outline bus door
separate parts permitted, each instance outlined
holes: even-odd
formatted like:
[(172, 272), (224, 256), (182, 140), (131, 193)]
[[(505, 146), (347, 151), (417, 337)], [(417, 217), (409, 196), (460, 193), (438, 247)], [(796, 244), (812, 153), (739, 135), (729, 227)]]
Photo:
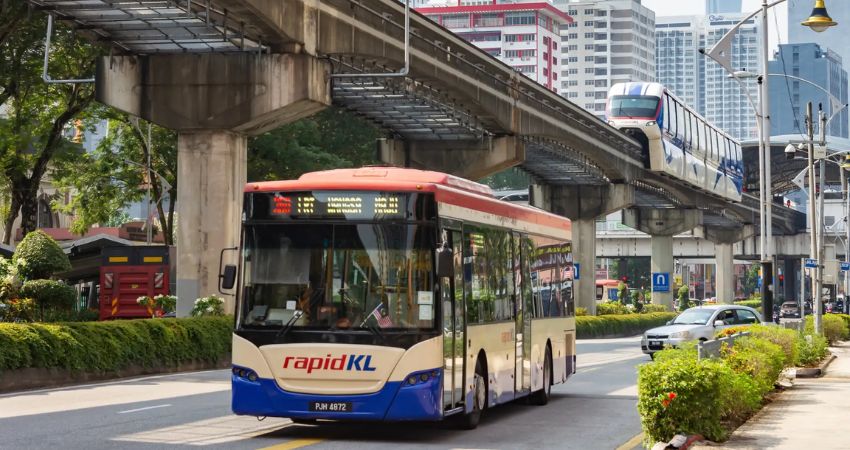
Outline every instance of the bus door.
[(441, 278), (440, 285), (443, 318), (444, 352), (444, 374), (443, 387), (444, 409), (451, 410), (462, 406), (464, 399), (464, 373), (466, 360), (465, 353), (465, 321), (464, 317), (463, 274), (461, 236), (461, 231), (455, 230), (443, 229), (443, 237), (452, 250), (454, 264), (454, 278)]
[(529, 267), (528, 262), (530, 246), (523, 244), (529, 241), (527, 236), (517, 233), (513, 233), (514, 285), (515, 330), (516, 360), (515, 377), (516, 395), (530, 394), (531, 384), (531, 320), (533, 314)]

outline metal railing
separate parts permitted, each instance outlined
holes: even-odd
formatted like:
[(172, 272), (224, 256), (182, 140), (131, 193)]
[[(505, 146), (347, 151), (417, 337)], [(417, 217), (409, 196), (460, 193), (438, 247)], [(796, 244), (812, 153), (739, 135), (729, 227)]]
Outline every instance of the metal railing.
[(699, 342), (697, 347), (698, 355), (698, 359), (701, 360), (707, 358), (719, 358), (721, 355), (721, 351), (725, 346), (729, 347), (733, 346), (735, 341), (743, 337), (750, 335), (750, 332), (740, 332), (729, 336), (714, 340), (705, 341)]

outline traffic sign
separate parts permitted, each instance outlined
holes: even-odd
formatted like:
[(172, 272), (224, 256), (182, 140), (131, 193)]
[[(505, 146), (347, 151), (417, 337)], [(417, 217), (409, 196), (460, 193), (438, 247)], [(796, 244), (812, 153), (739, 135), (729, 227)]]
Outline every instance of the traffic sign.
[(817, 268), (818, 264), (816, 259), (806, 258), (804, 264), (805, 268)]
[(850, 271), (850, 262), (841, 262), (840, 265), (840, 270), (843, 271)]
[(652, 291), (657, 292), (670, 292), (670, 278), (669, 273), (665, 272), (652, 272)]
[(578, 263), (574, 263), (573, 266), (573, 272), (574, 276), (573, 279), (575, 280), (579, 280), (580, 278), (580, 264)]

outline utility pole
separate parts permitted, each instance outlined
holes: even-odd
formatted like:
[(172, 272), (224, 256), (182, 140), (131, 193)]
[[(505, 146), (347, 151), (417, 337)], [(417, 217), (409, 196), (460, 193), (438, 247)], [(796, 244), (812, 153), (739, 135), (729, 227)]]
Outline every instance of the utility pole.
[(810, 229), (810, 258), (816, 261), (817, 266), (814, 270), (811, 278), (812, 288), (812, 297), (815, 333), (821, 333), (821, 304), (820, 297), (821, 293), (819, 273), (821, 264), (818, 244), (817, 246), (818, 222), (815, 217), (816, 208), (815, 197), (814, 149), (814, 137), (813, 110), (812, 102), (807, 102), (806, 116), (808, 156), (808, 182), (809, 186), (808, 213)]

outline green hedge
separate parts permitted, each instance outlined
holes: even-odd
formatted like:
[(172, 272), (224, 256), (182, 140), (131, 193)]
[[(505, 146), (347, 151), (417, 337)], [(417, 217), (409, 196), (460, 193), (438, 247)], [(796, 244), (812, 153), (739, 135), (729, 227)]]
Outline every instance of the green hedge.
[(755, 299), (753, 300), (747, 300), (735, 301), (734, 304), (737, 305), (745, 306), (753, 308), (759, 308), (763, 305), (760, 299)]
[(658, 441), (668, 441), (677, 433), (700, 434), (714, 441), (725, 439), (727, 433), (726, 424), (743, 421), (760, 408), (765, 395), (772, 390), (783, 368), (796, 365), (807, 358), (806, 353), (826, 350), (825, 338), (804, 336), (795, 331), (772, 326), (755, 325), (750, 327), (751, 335), (736, 341), (734, 345), (723, 349), (720, 358), (697, 360), (696, 343), (683, 344), (680, 348), (663, 350), (657, 353), (654, 362), (640, 366), (638, 372), (638, 408), (648, 447)]
[(206, 317), (179, 319), (147, 319), (120, 321), (44, 324), (38, 323), (28, 324), (0, 323), (0, 371), (27, 368), (58, 368), (76, 371), (97, 372), (111, 372), (134, 366), (148, 367), (173, 366), (183, 362), (198, 361), (216, 362), (229, 353), (231, 345), (232, 317)]
[(676, 313), (650, 313), (648, 314), (635, 314), (592, 316), (580, 316), (576, 317), (577, 338), (581, 339), (620, 336), (630, 336), (639, 334), (651, 328), (663, 325), (667, 322), (675, 317)]

